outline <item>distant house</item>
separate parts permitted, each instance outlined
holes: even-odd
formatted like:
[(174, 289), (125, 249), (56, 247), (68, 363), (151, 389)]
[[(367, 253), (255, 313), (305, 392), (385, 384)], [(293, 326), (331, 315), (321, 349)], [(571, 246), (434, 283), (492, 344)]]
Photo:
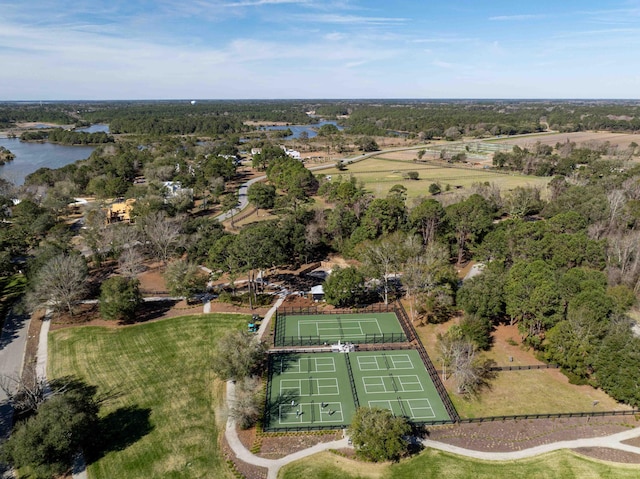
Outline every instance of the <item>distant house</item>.
[(286, 146), (282, 146), (280, 147), (284, 150), (285, 154), (292, 158), (299, 160), (301, 159), (301, 154), (299, 151), (295, 150), (288, 149)]
[(137, 199), (131, 198), (121, 202), (115, 202), (108, 206), (107, 211), (107, 217), (106, 219), (108, 224), (120, 222), (131, 222), (131, 212)]
[(182, 188), (181, 182), (177, 181), (175, 182), (171, 181), (167, 181), (162, 183), (165, 190), (167, 198), (175, 197), (186, 194), (193, 198), (193, 188)]

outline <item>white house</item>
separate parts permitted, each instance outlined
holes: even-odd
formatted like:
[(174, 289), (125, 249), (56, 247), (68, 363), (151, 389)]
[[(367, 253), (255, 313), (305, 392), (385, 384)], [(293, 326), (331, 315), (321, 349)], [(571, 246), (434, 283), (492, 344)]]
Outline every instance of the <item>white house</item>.
[(177, 181), (176, 182), (170, 181), (163, 182), (163, 186), (166, 192), (166, 197), (174, 197), (186, 194), (193, 197), (193, 188), (182, 188), (181, 182)]

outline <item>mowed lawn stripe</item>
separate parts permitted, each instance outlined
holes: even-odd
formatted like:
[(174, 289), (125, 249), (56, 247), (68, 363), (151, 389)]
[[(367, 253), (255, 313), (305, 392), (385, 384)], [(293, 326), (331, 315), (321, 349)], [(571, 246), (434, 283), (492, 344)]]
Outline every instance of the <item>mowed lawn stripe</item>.
[(210, 368), (211, 348), (217, 337), (226, 330), (246, 326), (249, 316), (230, 314), (213, 314), (177, 318), (118, 329), (87, 327), (61, 330), (50, 334), (49, 377), (75, 375), (98, 387), (98, 393), (107, 398), (101, 410), (103, 416), (121, 408), (133, 406), (149, 412), (150, 432), (119, 451), (111, 451), (89, 467), (89, 477), (97, 479), (118, 477), (135, 478), (186, 478), (231, 477), (218, 448), (219, 429), (214, 413), (223, 385), (214, 378)]

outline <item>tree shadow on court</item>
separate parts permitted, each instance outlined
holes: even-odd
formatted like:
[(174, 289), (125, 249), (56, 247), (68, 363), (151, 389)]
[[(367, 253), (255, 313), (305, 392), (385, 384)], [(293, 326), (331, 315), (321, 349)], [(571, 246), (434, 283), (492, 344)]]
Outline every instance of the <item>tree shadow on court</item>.
[(299, 363), (300, 355), (295, 353), (288, 353), (286, 354), (279, 354), (271, 355), (272, 363), (272, 372), (275, 374), (281, 374), (285, 372), (290, 368), (293, 363)]
[(266, 404), (265, 411), (265, 417), (271, 420), (279, 417), (283, 414), (287, 414), (293, 411), (297, 406), (300, 398), (298, 392), (294, 390), (285, 391), (275, 398), (269, 398)]

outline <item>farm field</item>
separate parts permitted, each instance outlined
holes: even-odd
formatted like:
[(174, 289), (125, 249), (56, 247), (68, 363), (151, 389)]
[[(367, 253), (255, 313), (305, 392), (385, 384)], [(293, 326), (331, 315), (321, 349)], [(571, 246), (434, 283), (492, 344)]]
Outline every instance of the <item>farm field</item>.
[(637, 477), (640, 469), (639, 465), (615, 465), (588, 459), (566, 450), (546, 454), (532, 458), (515, 461), (485, 461), (458, 456), (448, 453), (429, 449), (415, 457), (395, 464), (374, 464), (354, 461), (328, 452), (318, 454), (285, 466), (280, 472), (279, 479), (297, 479), (303, 477), (322, 477), (336, 479), (410, 479), (414, 478), (481, 479), (539, 478), (544, 479), (589, 479), (604, 478), (629, 479)]
[(114, 420), (113, 430), (124, 436), (119, 441), (120, 447), (115, 448), (88, 466), (89, 477), (93, 479), (128, 478), (181, 478), (232, 477), (218, 446), (218, 436), (225, 420), (219, 413), (223, 400), (224, 384), (215, 379), (210, 368), (211, 346), (215, 339), (226, 330), (245, 326), (249, 316), (233, 314), (210, 314), (175, 318), (123, 328), (84, 327), (64, 329), (50, 333), (48, 374), (51, 378), (74, 375), (97, 387), (99, 397), (105, 398), (100, 415)]
[[(630, 408), (626, 405), (618, 403), (601, 390), (585, 385), (580, 386), (570, 384), (566, 376), (556, 369), (542, 369), (538, 370), (504, 371), (498, 373), (496, 378), (491, 381), (491, 388), (483, 390), (479, 399), (466, 400), (453, 393), (455, 386), (451, 378), (444, 382), (457, 411), (462, 418), (525, 414), (622, 410)], [(494, 333), (494, 344), (491, 350), (485, 353), (486, 357), (494, 359), (498, 366), (519, 366), (543, 364), (536, 359), (531, 351), (523, 350), (520, 345), (506, 342), (511, 338), (518, 339), (517, 327), (513, 326), (500, 326)], [(437, 334), (445, 332), (452, 324), (448, 323), (439, 325), (432, 324), (415, 328), (437, 369), (441, 369), (440, 356), (437, 346)], [(593, 405), (596, 400), (598, 405)]]
[[(396, 159), (395, 153), (390, 153), (382, 156), (368, 159), (348, 165), (346, 171), (339, 171), (335, 168), (323, 170), (323, 174), (331, 175), (333, 180), (340, 175), (347, 179), (352, 175), (364, 183), (366, 189), (370, 191), (377, 197), (386, 197), (388, 192), (394, 185), (399, 184), (407, 188), (407, 199), (412, 199), (429, 196), (428, 188), (431, 183), (439, 183), (444, 192), (448, 184), (452, 190), (459, 188), (470, 188), (472, 184), (488, 182), (496, 185), (503, 191), (510, 190), (520, 186), (537, 186), (544, 192), (550, 178), (498, 173), (487, 171), (480, 168), (464, 167), (447, 167)], [(420, 174), (418, 180), (403, 179), (403, 174), (409, 171), (416, 171)]]
[(640, 143), (640, 135), (628, 133), (596, 132), (549, 133), (545, 133), (541, 134), (515, 138), (505, 138), (485, 140), (484, 143), (499, 143), (523, 147), (534, 145), (538, 141), (543, 144), (554, 146), (558, 142), (563, 143), (567, 141), (574, 142), (579, 146), (586, 144), (603, 143), (607, 141), (612, 145), (615, 145), (621, 148), (627, 148), (631, 142)]

